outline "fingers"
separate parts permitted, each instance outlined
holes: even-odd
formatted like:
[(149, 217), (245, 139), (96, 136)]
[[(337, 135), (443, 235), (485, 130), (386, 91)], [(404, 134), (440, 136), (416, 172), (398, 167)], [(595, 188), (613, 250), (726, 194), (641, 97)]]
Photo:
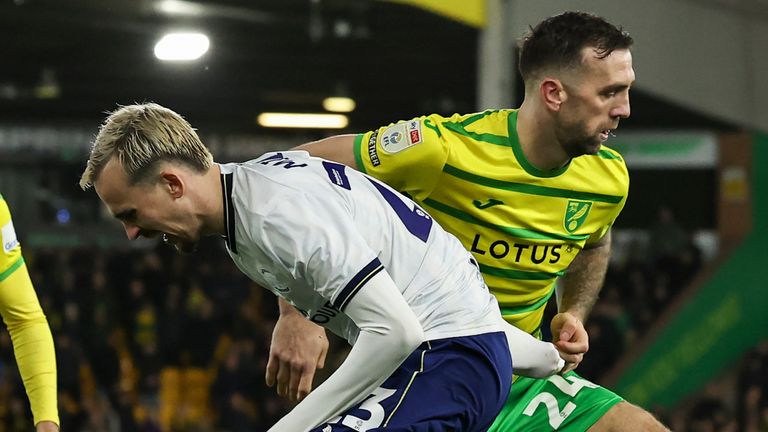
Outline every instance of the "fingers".
[(291, 372), (291, 368), (286, 363), (281, 364), (277, 374), (277, 394), (282, 397), (288, 396), (289, 392), (289, 387)]
[[(299, 401), (308, 395), (312, 388), (316, 368), (297, 361), (281, 361), (275, 356), (271, 356), (268, 363), (265, 378), (266, 384), (270, 387), (276, 386), (277, 394), (282, 397), (286, 397), (293, 401)], [(323, 365), (317, 365), (318, 369)]]
[(557, 334), (558, 340), (563, 341), (570, 341), (577, 331), (577, 327), (574, 322), (570, 321), (566, 321), (563, 325), (560, 330), (559, 334)]
[(276, 379), (279, 368), (279, 360), (275, 354), (270, 354), (268, 362), (266, 368), (265, 382), (268, 387), (274, 387)]
[[(296, 390), (295, 400), (302, 400), (308, 395), (312, 388), (314, 373), (315, 370), (313, 369), (310, 374), (308, 370), (299, 375), (297, 374), (300, 378), (296, 384), (295, 388)], [(292, 383), (292, 390), (294, 387)]]
[(578, 340), (559, 340), (555, 342), (556, 347), (562, 352), (566, 354), (583, 354), (587, 352), (589, 348), (588, 340), (586, 338)]
[(324, 346), (321, 350), (317, 363), (317, 369), (320, 369), (324, 368), (325, 364), (326, 357), (328, 349), (328, 343), (326, 339)]

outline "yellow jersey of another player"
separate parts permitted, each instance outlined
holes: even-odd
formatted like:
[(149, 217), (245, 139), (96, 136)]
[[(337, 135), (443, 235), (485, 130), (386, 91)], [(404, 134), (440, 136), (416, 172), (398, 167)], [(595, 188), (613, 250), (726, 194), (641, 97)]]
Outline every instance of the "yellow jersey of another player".
[(354, 147), (357, 165), (361, 170), (408, 194), (426, 209), (448, 231), (457, 236), (476, 259), (488, 285), (498, 300), (506, 320), (529, 333), (535, 333), (541, 324), (545, 305), (554, 292), (556, 279), (564, 274), (573, 259), (585, 245), (596, 242), (606, 234), (623, 207), (628, 193), (628, 173), (623, 158), (615, 151), (604, 147), (596, 154), (574, 158), (564, 167), (551, 171), (541, 171), (527, 161), (519, 143), (516, 127), (518, 110), (488, 110), (480, 113), (447, 117), (431, 115), (390, 125), (357, 136)]
[(0, 194), (0, 240), (2, 244), (2, 251), (0, 255), (0, 313), (10, 333), (19, 370), (30, 402), (35, 424), (45, 420), (59, 424), (57, 405), (56, 367), (54, 347), (51, 333), (28, 274), (11, 218), (11, 214), (5, 201)]
[(1, 194), (0, 197), (0, 224), (3, 252), (0, 256), (0, 282), (9, 276), (24, 263), (18, 241), (11, 218), (10, 212)]

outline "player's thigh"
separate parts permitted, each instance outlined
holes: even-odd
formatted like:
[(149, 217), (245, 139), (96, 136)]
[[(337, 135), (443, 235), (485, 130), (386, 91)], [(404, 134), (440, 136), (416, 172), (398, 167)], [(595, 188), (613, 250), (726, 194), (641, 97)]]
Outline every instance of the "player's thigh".
[(312, 432), (385, 431), (438, 432), (478, 432), (486, 430), (501, 408), (509, 391), (512, 374), (511, 360), (505, 334), (500, 332), (467, 337), (444, 339), (424, 344), (417, 350), (369, 397), (340, 416), (316, 428)]
[(571, 371), (563, 376), (557, 375), (544, 379), (520, 377), (515, 381), (505, 405), (489, 432), (550, 432), (555, 431), (584, 432), (597, 423), (600, 418), (613, 407), (622, 402), (622, 398), (610, 391), (580, 377)]
[(589, 432), (668, 432), (669, 430), (664, 426), (651, 414), (638, 406), (622, 401), (609, 409), (589, 430)]

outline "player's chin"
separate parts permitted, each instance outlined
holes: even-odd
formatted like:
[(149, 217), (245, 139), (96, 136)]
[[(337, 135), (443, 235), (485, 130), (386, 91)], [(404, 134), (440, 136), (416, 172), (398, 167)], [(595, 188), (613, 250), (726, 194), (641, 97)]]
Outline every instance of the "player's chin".
[(185, 254), (190, 254), (196, 252), (198, 243), (190, 241), (181, 241), (173, 244), (178, 253)]

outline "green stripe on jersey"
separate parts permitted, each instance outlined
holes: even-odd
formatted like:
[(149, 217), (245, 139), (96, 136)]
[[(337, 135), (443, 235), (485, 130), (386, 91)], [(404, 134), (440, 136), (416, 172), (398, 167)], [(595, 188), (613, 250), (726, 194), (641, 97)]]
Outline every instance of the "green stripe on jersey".
[(622, 159), (621, 157), (607, 150), (602, 149), (598, 151), (598, 156), (604, 159), (618, 160), (621, 161)]
[[(515, 315), (536, 310), (546, 304), (556, 290), (554, 284), (553, 287), (549, 293), (544, 297), (535, 303), (530, 305), (526, 305), (515, 308), (500, 308), (501, 314), (504, 316), (511, 315)], [(538, 339), (542, 338), (539, 334)]]
[(4, 280), (16, 271), (20, 266), (24, 264), (24, 260), (23, 257), (19, 257), (19, 259), (15, 262), (7, 269), (4, 271), (0, 273), (0, 281)]
[(499, 268), (480, 264), (479, 266), (482, 273), (498, 277), (517, 280), (545, 280), (554, 279), (560, 276), (564, 275), (565, 271), (551, 272), (536, 272)]
[(364, 134), (358, 134), (355, 138), (354, 146), (353, 147), (355, 160), (358, 166), (358, 170), (364, 173), (366, 173), (365, 165), (364, 165), (361, 154), (361, 144)]
[(487, 110), (480, 113), (475, 114), (461, 121), (460, 125), (464, 127), (465, 127), (481, 119), (490, 115), (498, 112), (500, 110)]
[(603, 202), (612, 204), (616, 204), (620, 203), (623, 197), (610, 195), (576, 191), (550, 187), (503, 181), (482, 176), (465, 171), (451, 165), (447, 164), (443, 167), (443, 172), (455, 177), (480, 185), (498, 189), (534, 195), (573, 199), (579, 200)]
[(560, 240), (578, 242), (587, 239), (590, 235), (569, 235), (554, 233), (550, 233), (506, 226), (489, 223), (463, 211), (432, 199), (428, 198), (422, 202), (427, 206), (447, 214), (453, 217), (473, 224), (490, 228), (510, 235), (520, 239), (551, 240)]
[(505, 146), (510, 146), (510, 141), (508, 137), (504, 136), (485, 133), (481, 134), (473, 132), (467, 131), (461, 123), (451, 122), (442, 123), (445, 128), (460, 134), (471, 138), (476, 141), (480, 141), (493, 144)]

